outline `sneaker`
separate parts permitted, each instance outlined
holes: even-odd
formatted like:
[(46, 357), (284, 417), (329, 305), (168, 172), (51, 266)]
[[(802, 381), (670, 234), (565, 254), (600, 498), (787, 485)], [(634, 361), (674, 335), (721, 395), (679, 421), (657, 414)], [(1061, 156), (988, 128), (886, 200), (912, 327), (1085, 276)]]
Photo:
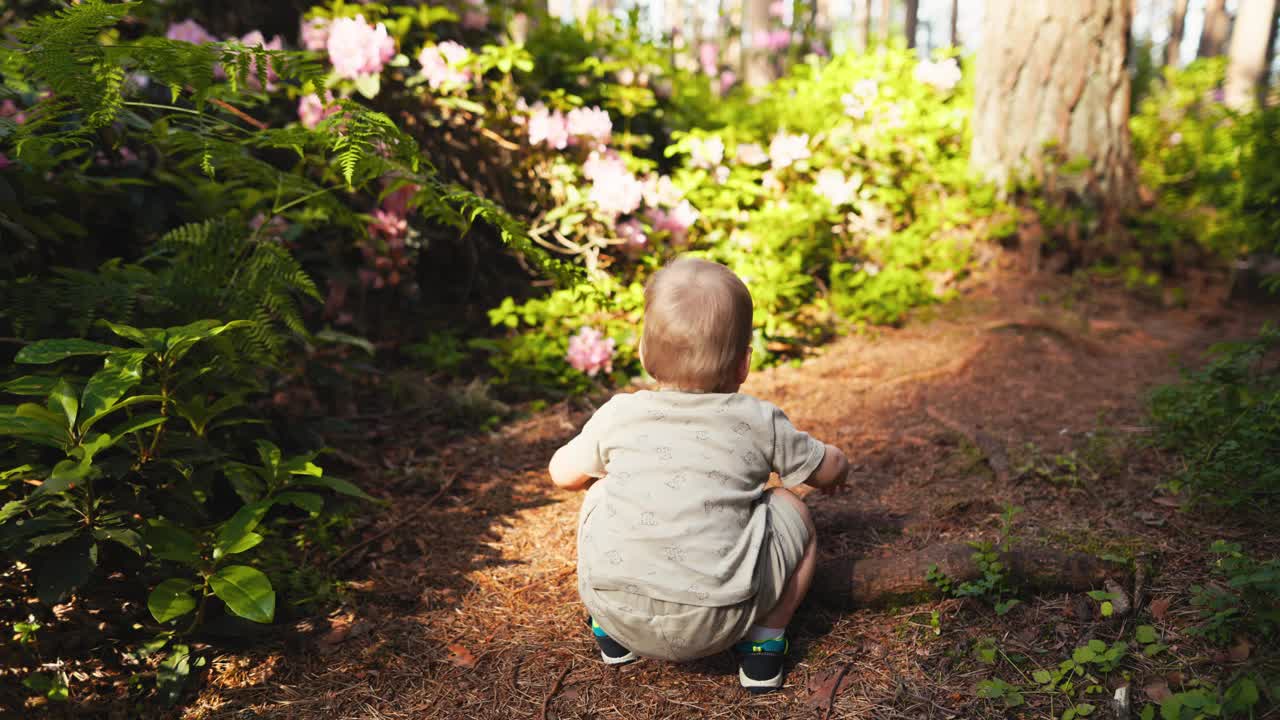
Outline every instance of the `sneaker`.
[(784, 676), (784, 661), (789, 649), (789, 643), (785, 635), (758, 642), (745, 640), (735, 645), (732, 649), (739, 659), (739, 678), (741, 686), (753, 693), (764, 693), (782, 687)]
[(591, 628), (593, 636), (600, 649), (602, 661), (607, 665), (618, 666), (633, 662), (639, 659), (637, 655), (608, 636), (604, 629), (592, 618), (588, 617), (588, 623)]

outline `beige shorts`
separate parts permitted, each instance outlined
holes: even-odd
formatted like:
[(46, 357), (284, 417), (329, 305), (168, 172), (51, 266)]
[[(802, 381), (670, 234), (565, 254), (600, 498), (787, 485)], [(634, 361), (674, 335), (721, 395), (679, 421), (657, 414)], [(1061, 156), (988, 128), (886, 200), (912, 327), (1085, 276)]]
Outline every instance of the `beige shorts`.
[(612, 638), (640, 656), (675, 661), (693, 660), (726, 650), (741, 639), (757, 618), (766, 616), (777, 603), (786, 582), (798, 567), (809, 539), (808, 529), (799, 511), (786, 501), (776, 499), (775, 493), (767, 493), (762, 501), (768, 506), (768, 527), (756, 569), (759, 585), (756, 596), (732, 606), (708, 607), (657, 600), (643, 595), (614, 590), (594, 590), (579, 582), (580, 597), (594, 619)]

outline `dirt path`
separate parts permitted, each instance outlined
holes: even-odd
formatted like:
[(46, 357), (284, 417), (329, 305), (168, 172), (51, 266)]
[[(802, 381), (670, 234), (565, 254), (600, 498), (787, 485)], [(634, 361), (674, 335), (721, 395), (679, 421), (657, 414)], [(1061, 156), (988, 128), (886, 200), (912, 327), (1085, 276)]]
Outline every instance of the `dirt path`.
[[(348, 604), (328, 622), (308, 625), (276, 649), (214, 659), (209, 685), (187, 712), (190, 717), (411, 718), (610, 718), (730, 718), (821, 717), (829, 708), (833, 675), (844, 672), (830, 718), (1002, 717), (973, 698), (978, 673), (966, 659), (974, 637), (991, 634), (1038, 651), (1065, 652), (1095, 634), (1095, 619), (1070, 617), (1066, 597), (1031, 599), (1002, 619), (986, 608), (953, 600), (897, 610), (838, 614), (815, 608), (800, 611), (786, 691), (752, 697), (737, 688), (735, 665), (726, 655), (683, 666), (647, 661), (611, 671), (598, 662), (574, 588), (574, 528), (580, 496), (551, 489), (544, 466), (553, 450), (585, 421), (590, 408), (560, 405), (488, 437), (447, 447), (421, 476), (401, 473), (394, 506), (366, 535), (382, 534), (352, 554)], [(799, 426), (846, 449), (855, 468), (850, 493), (836, 497), (810, 497), (825, 553), (891, 554), (945, 539), (993, 538), (1004, 504), (1022, 506), (1015, 528), (1021, 538), (1101, 552), (1131, 554), (1138, 548), (1197, 558), (1211, 538), (1232, 530), (1151, 501), (1162, 470), (1159, 457), (1138, 447), (1143, 389), (1174, 376), (1174, 357), (1191, 357), (1211, 341), (1242, 335), (1257, 320), (1221, 312), (1163, 311), (1097, 290), (1082, 299), (1063, 286), (978, 294), (899, 329), (839, 340), (806, 364), (753, 374), (744, 390), (780, 404)], [(1016, 468), (1010, 479), (999, 481), (948, 423), (983, 429), (1005, 445)], [(1040, 462), (1045, 472), (1015, 472), (1030, 459)]]

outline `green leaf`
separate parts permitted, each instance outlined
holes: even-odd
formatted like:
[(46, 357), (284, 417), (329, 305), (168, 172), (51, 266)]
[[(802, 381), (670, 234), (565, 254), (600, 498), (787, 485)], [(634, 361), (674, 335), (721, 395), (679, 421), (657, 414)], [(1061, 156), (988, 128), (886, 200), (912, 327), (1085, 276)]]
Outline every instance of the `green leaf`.
[(97, 528), (93, 532), (94, 537), (101, 541), (110, 541), (115, 542), (127, 548), (140, 556), (143, 554), (144, 548), (141, 536), (136, 531), (125, 528)]
[(83, 413), (86, 418), (93, 417), (112, 408), (128, 391), (140, 383), (142, 379), (141, 366), (146, 357), (146, 351), (137, 350), (112, 353), (105, 360), (104, 367), (91, 377), (84, 389), (81, 401), (83, 408)]
[(314, 337), (317, 340), (339, 344), (343, 344), (358, 348), (371, 357), (376, 354), (376, 350), (373, 344), (365, 338), (327, 328), (315, 334)]
[(223, 548), (215, 548), (215, 559), (222, 556), (236, 554), (244, 552), (255, 547), (264, 540), (263, 536), (255, 532), (250, 531), (241, 536), (239, 540)]
[(278, 446), (266, 440), (258, 439), (255, 442), (263, 467), (270, 471), (269, 475), (273, 477), (278, 470), (282, 459), (282, 453)]
[(0, 387), (6, 392), (14, 395), (40, 397), (47, 397), (61, 379), (55, 377), (27, 375), (9, 381)]
[(1137, 641), (1143, 644), (1148, 644), (1156, 642), (1157, 638), (1157, 634), (1155, 628), (1149, 625), (1139, 625), (1135, 631), (1135, 637)]
[(195, 588), (195, 584), (189, 580), (178, 578), (170, 578), (160, 583), (150, 594), (147, 602), (149, 610), (157, 622), (164, 623), (190, 612), (196, 608), (197, 601), (190, 591)]
[(238, 320), (230, 322), (224, 324), (217, 320), (202, 320), (183, 326), (166, 329), (166, 342), (165, 359), (171, 362), (177, 362), (183, 357), (199, 342), (216, 336), (233, 329), (252, 326), (252, 322), (244, 320)]
[(1051, 682), (1052, 676), (1049, 671), (1041, 669), (1033, 672), (1032, 676), (1035, 681), (1040, 684), (1047, 684)]
[(60, 361), (69, 357), (87, 355), (101, 355), (116, 351), (115, 347), (85, 340), (84, 339), (64, 339), (42, 340), (26, 346), (20, 350), (14, 358), (14, 362), (24, 364), (48, 364)]
[(158, 331), (153, 330), (147, 331), (123, 324), (114, 323), (107, 320), (99, 320), (98, 324), (102, 325), (118, 336), (157, 352), (162, 349), (157, 343), (160, 335)]
[(1081, 664), (1090, 662), (1095, 659), (1095, 653), (1088, 647), (1078, 647), (1073, 651), (1072, 658), (1075, 662)]
[(1087, 703), (1080, 703), (1075, 706), (1076, 714), (1077, 717), (1085, 717), (1091, 714), (1096, 709), (1094, 705)]
[(0, 436), (8, 436), (17, 437), (26, 441), (57, 448), (65, 449), (70, 439), (65, 429), (42, 418), (36, 418), (11, 414), (0, 414)]
[(169, 419), (165, 416), (158, 413), (146, 413), (130, 419), (118, 426), (111, 429), (109, 435), (114, 438), (121, 438), (126, 435), (140, 431), (164, 423)]
[(66, 420), (67, 429), (74, 427), (77, 414), (79, 410), (79, 403), (76, 397), (77, 393), (70, 383), (63, 379), (58, 382), (50, 393), (47, 405), (48, 409), (56, 415), (60, 413)]
[(116, 403), (112, 406), (96, 414), (81, 422), (80, 433), (87, 433), (91, 427), (104, 417), (125, 408), (142, 403), (157, 402), (163, 403), (165, 399), (162, 395), (135, 395), (124, 399)]
[(1107, 649), (1107, 645), (1103, 640), (1093, 639), (1087, 642), (1087, 647), (1095, 654), (1104, 653)]
[(32, 492), (33, 497), (49, 494), (55, 494), (64, 492), (78, 485), (89, 473), (92, 468), (90, 463), (68, 459), (61, 461), (55, 465), (49, 477)]
[(150, 520), (145, 533), (145, 540), (153, 555), (162, 559), (173, 561), (193, 567), (198, 567), (200, 563), (199, 550), (196, 540), (190, 533), (163, 520)]
[(318, 514), (323, 507), (323, 498), (313, 493), (303, 492), (285, 492), (276, 496), (276, 501), (280, 503), (284, 503), (293, 505), (313, 515)]
[(1111, 617), (1114, 612), (1114, 607), (1111, 601), (1105, 601), (1101, 603), (1100, 612), (1102, 617)]
[(1139, 720), (1155, 720), (1155, 706), (1149, 704), (1143, 708), (1139, 716)]
[(209, 577), (209, 582), (215, 594), (226, 603), (229, 609), (239, 616), (258, 623), (269, 623), (273, 620), (276, 599), (274, 591), (267, 576), (255, 568), (242, 565), (233, 565), (222, 568)]
[(315, 477), (302, 476), (302, 478), (294, 481), (294, 485), (303, 485), (322, 486), (344, 495), (355, 497), (376, 502), (382, 502), (367, 494), (348, 481), (329, 476)]
[(253, 531), (265, 515), (271, 505), (271, 501), (261, 501), (242, 506), (234, 515), (223, 524), (220, 530), (215, 550), (223, 554), (227, 553), (229, 549), (241, 543), (246, 536)]
[(377, 74), (366, 74), (358, 76), (355, 80), (355, 85), (358, 92), (366, 98), (372, 100), (380, 93), (380, 76)]
[(86, 533), (77, 538), (63, 543), (52, 550), (42, 553), (39, 560), (36, 564), (37, 570), (35, 585), (38, 597), (43, 604), (54, 605), (74, 590), (88, 581), (97, 564), (97, 546)]

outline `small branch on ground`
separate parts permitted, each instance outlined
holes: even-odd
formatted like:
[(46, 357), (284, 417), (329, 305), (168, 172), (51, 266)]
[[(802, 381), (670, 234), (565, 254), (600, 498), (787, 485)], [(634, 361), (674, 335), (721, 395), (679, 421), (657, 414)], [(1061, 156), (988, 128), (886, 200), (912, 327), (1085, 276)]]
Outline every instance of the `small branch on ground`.
[(1011, 465), (1004, 447), (1002, 443), (990, 434), (978, 429), (971, 429), (933, 407), (926, 405), (924, 410), (928, 416), (952, 431), (964, 437), (983, 454), (983, 459), (992, 470), (997, 480), (1002, 483), (1007, 483), (1010, 478)]
[(420, 512), (430, 507), (447, 491), (452, 487), (457, 477), (457, 473), (453, 473), (425, 503), (404, 515), (387, 528), (350, 546), (328, 563), (330, 568), (334, 567), (357, 550), (367, 546), (391, 534), (412, 520), (421, 518)]
[(836, 698), (842, 681), (854, 664), (850, 662), (844, 664), (837, 675), (831, 689), (830, 696), (825, 710), (823, 716), (823, 720), (829, 720), (831, 716)]
[(556, 679), (546, 696), (544, 697), (539, 715), (539, 720), (546, 720), (548, 710), (550, 702), (553, 697), (560, 689), (565, 679), (573, 668), (573, 662), (571, 661), (561, 672)]

